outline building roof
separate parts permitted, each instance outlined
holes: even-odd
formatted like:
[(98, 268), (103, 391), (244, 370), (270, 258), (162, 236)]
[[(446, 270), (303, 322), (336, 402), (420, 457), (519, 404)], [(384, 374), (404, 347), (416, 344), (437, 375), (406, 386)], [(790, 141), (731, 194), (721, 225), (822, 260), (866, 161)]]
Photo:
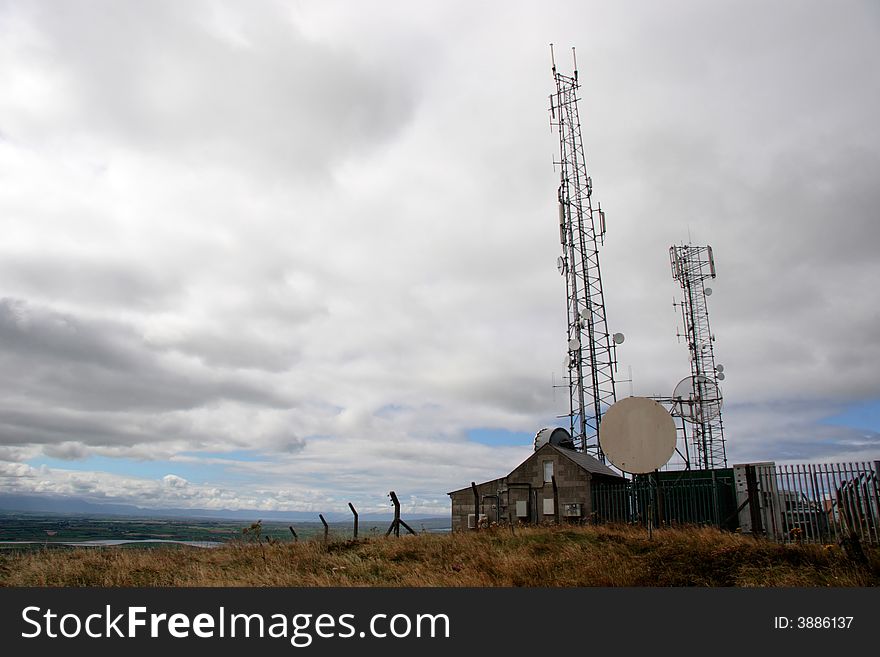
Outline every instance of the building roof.
[[(500, 482), (508, 476), (506, 475), (504, 476), (478, 483), (476, 483), (476, 486), (479, 487), (496, 482)], [(471, 490), (472, 486), (470, 485), (455, 490), (447, 493), (447, 495), (451, 495), (465, 490)]]
[(596, 474), (620, 478), (621, 475), (599, 461), (595, 458), (583, 452), (557, 447), (559, 446), (549, 444), (544, 446), (555, 450), (577, 464), (582, 468), (592, 474)]
[[(555, 450), (560, 454), (564, 456), (586, 471), (592, 474), (620, 478), (623, 476), (621, 475), (588, 454), (547, 443), (527, 457), (523, 462), (524, 463), (538, 453), (545, 450)], [(508, 475), (477, 484), (478, 487), (495, 482), (499, 482), (509, 476), (509, 472)], [(466, 490), (470, 490), (472, 486), (467, 486), (450, 492), (446, 495), (450, 495)]]

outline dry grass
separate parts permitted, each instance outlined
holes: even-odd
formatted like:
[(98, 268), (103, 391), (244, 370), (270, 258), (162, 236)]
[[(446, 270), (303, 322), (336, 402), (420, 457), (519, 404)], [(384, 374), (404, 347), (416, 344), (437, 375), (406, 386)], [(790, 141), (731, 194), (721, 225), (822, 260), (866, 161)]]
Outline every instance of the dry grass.
[(396, 587), (497, 586), (555, 587), (566, 586), (875, 586), (880, 584), (880, 550), (868, 551), (868, 564), (852, 562), (838, 546), (782, 545), (709, 529), (668, 529), (654, 532), (651, 539), (644, 530), (625, 527), (544, 528), (494, 529), (473, 533), (329, 542), (312, 541), (274, 545), (237, 543), (214, 549), (175, 547), (48, 550), (0, 555), (0, 586), (97, 586), (102, 587), (161, 586), (392, 586)]

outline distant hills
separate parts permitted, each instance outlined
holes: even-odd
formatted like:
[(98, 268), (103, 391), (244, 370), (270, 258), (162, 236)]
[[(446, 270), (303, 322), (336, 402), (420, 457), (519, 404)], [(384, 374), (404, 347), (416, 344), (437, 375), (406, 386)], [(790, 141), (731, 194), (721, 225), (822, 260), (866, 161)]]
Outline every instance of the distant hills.
[[(127, 516), (131, 517), (188, 518), (204, 518), (246, 520), (252, 522), (258, 520), (288, 522), (319, 522), (318, 512), (247, 510), (219, 510), (172, 508), (154, 509), (125, 504), (101, 504), (74, 497), (23, 495), (0, 493), (0, 511), (15, 512), (48, 513)], [(336, 522), (352, 520), (352, 515), (348, 512), (322, 512), (327, 522)], [(392, 512), (386, 513), (359, 513), (359, 520), (392, 520)], [(409, 515), (404, 518), (422, 519), (430, 516)]]

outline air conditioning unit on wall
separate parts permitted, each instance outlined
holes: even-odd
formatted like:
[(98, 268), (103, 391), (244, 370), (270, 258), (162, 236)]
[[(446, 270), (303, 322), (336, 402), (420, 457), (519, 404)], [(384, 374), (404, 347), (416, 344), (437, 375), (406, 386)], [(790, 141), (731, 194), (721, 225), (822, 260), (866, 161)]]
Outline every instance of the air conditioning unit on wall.
[[(468, 529), (476, 529), (475, 518), (475, 514), (468, 514)], [(479, 521), (481, 525), (484, 524), (487, 519), (486, 514), (479, 514)]]

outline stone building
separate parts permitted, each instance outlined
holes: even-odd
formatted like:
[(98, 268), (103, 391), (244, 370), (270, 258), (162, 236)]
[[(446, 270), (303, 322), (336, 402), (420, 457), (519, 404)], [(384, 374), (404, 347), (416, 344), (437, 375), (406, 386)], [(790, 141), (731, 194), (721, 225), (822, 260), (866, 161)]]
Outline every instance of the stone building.
[[(590, 455), (546, 442), (506, 476), (476, 485), (476, 494), (471, 486), (448, 493), (452, 506), (452, 531), (461, 531), (474, 528), (476, 522), (490, 523), (521, 522), (536, 524), (547, 522), (579, 522), (590, 517), (592, 512), (591, 485), (595, 482), (624, 483), (625, 479)], [(556, 499), (554, 498), (553, 481), (554, 476), (556, 481)], [(474, 511), (479, 506), (479, 519)]]

